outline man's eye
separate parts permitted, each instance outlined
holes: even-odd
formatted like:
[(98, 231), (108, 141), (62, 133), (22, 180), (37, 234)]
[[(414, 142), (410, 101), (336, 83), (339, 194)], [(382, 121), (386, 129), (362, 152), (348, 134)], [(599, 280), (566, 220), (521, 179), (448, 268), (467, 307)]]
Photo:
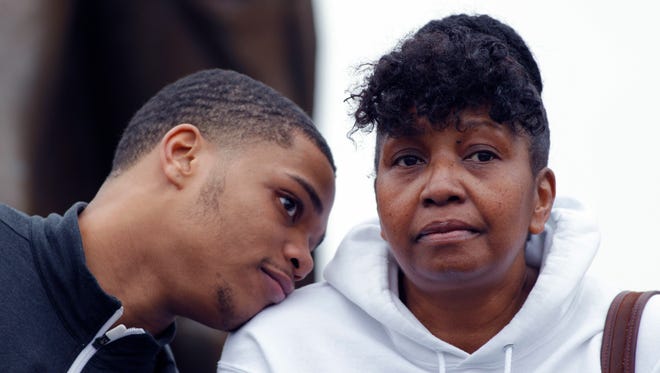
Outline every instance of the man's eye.
[(279, 199), (283, 206), (287, 214), (291, 217), (295, 217), (298, 211), (298, 203), (292, 198), (284, 196), (280, 197), (279, 198)]
[(479, 162), (488, 162), (493, 160), (497, 158), (497, 156), (493, 153), (489, 151), (479, 151), (470, 155), (467, 159), (472, 161)]
[(395, 161), (395, 165), (404, 167), (408, 167), (423, 163), (422, 162), (422, 161), (419, 157), (412, 155), (407, 155), (399, 157)]

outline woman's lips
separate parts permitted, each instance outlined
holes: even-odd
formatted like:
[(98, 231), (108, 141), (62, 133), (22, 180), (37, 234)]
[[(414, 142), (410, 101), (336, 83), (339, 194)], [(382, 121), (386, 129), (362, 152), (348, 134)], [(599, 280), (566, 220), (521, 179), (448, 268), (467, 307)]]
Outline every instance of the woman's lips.
[(469, 224), (459, 220), (446, 220), (442, 221), (437, 221), (430, 223), (423, 227), (417, 235), (415, 240), (418, 242), (440, 244), (447, 244), (467, 240), (472, 238), (480, 234), (480, 231), (475, 227)]

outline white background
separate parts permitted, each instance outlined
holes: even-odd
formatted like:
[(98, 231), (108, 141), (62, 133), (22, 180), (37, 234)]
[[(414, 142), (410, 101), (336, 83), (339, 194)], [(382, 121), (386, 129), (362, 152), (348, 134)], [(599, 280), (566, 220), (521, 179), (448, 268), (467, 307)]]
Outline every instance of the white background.
[(325, 243), (319, 250), (316, 268), (322, 270), (346, 232), (353, 225), (375, 215), (373, 189), (373, 138), (356, 134), (354, 144), (345, 137), (352, 124), (348, 104), (344, 103), (348, 89), (360, 82), (356, 67), (361, 63), (370, 62), (392, 49), (402, 37), (414, 31), (430, 20), (459, 12), (471, 14), (489, 14), (513, 27), (521, 34), (537, 59), (544, 82), (543, 98), (550, 122), (551, 136), (550, 166), (556, 173), (558, 194), (575, 197), (591, 209), (598, 219), (602, 232), (601, 248), (591, 270), (594, 274), (608, 278), (621, 287), (640, 290), (660, 287), (660, 243), (657, 238), (660, 227), (660, 123), (657, 116), (660, 99), (660, 23), (657, 19), (660, 8), (654, 1), (509, 1), (409, 0), (405, 1), (363, 0), (314, 0), (318, 44), (315, 120), (328, 139), (337, 163), (337, 193)]

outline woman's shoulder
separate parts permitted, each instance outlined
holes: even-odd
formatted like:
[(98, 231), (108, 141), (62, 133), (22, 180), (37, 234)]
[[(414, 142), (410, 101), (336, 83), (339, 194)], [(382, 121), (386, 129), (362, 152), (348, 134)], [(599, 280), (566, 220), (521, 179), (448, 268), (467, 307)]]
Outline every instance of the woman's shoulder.
[(348, 300), (326, 282), (324, 281), (305, 286), (296, 290), (281, 303), (267, 307), (259, 313), (238, 331), (261, 334), (273, 332), (278, 333), (282, 328), (286, 328), (289, 333), (299, 329), (304, 333), (306, 327), (315, 325), (321, 320), (326, 320), (347, 307)]

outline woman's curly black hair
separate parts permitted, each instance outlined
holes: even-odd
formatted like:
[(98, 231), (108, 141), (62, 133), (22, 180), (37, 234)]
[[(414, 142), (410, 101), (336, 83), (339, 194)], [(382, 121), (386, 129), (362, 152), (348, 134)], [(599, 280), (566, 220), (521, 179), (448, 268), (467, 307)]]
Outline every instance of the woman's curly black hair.
[(371, 132), (375, 126), (377, 133), (376, 168), (383, 138), (387, 136), (402, 136), (414, 131), (415, 117), (426, 117), (438, 131), (449, 124), (448, 117), (466, 108), (485, 106), (490, 108), (489, 114), (494, 121), (508, 125), (518, 133), (526, 133), (530, 138), (531, 169), (535, 173), (547, 165), (549, 146), (549, 129), (541, 94), (543, 88), (539, 69), (530, 51), (521, 37), (510, 27), (486, 15), (472, 16), (461, 14), (429, 22), (392, 52), (380, 58), (376, 63), (368, 65), (371, 71), (361, 88), (348, 98), (357, 102), (353, 132), (360, 131)]

